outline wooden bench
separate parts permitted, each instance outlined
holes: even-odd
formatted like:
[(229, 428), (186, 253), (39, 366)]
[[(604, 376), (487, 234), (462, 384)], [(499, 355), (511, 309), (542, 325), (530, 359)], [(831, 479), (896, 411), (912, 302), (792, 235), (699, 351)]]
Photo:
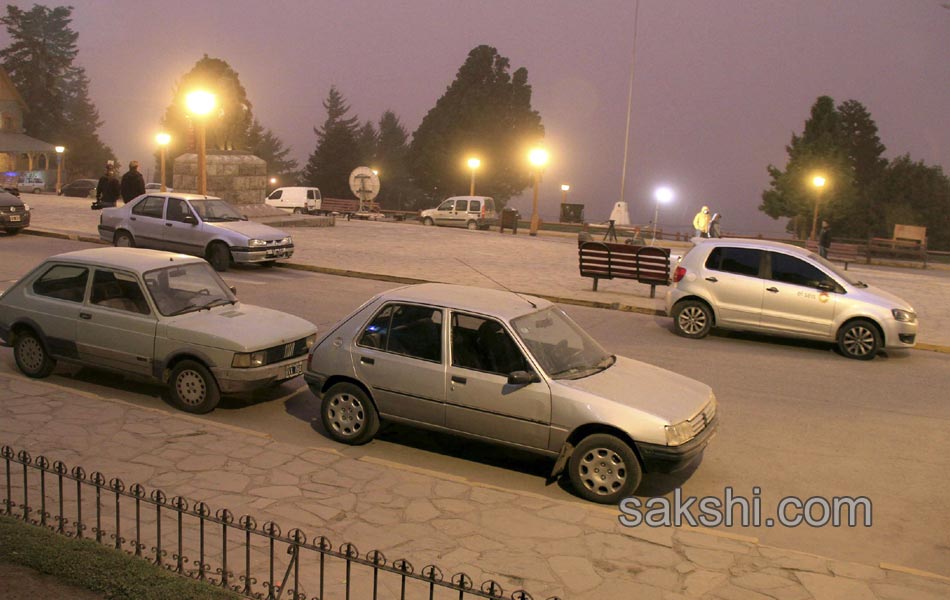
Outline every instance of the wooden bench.
[(891, 256), (899, 258), (913, 258), (922, 261), (924, 268), (927, 268), (926, 227), (896, 224), (892, 238), (870, 238), (868, 245), (868, 263), (872, 254)]
[[(850, 262), (856, 262), (859, 258), (863, 258), (865, 248), (860, 244), (849, 243), (831, 242), (826, 259), (830, 260), (843, 262), (846, 271)], [(817, 241), (811, 240), (806, 240), (805, 248), (818, 254), (818, 246)]]
[(631, 279), (651, 286), (650, 298), (654, 298), (656, 285), (670, 285), (670, 250), (666, 248), (594, 241), (578, 241), (578, 248), (580, 276), (594, 278), (593, 291), (597, 291), (599, 279)]

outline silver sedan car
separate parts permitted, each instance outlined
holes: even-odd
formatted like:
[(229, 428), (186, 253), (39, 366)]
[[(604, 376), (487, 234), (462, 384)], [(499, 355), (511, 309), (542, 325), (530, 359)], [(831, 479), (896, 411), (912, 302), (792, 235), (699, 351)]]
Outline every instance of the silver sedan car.
[(287, 233), (264, 224), (250, 221), (224, 200), (206, 195), (167, 193), (149, 193), (134, 199), (122, 207), (103, 209), (98, 228), (100, 239), (120, 247), (140, 247), (184, 253), (206, 258), (217, 271), (225, 271), (231, 263), (258, 263), (269, 267), (278, 259), (290, 258), (294, 251), (293, 239)]
[(329, 436), (345, 444), (363, 444), (374, 438), (381, 418), (484, 440), (551, 457), (554, 461), (552, 478), (567, 470), (573, 486), (582, 497), (596, 502), (615, 503), (634, 492), (644, 472), (672, 472), (698, 461), (718, 425), (716, 400), (709, 386), (672, 372), (609, 353), (557, 307), (543, 299), (494, 290), (441, 284), (426, 284), (390, 290), (375, 297), (340, 322), (312, 349), (304, 379), (321, 401), (322, 420)]
[(863, 360), (872, 359), (881, 348), (906, 349), (915, 346), (918, 326), (916, 313), (910, 304), (897, 296), (864, 283), (816, 254), (792, 245), (768, 241), (735, 239), (697, 240), (697, 244), (680, 261), (674, 272), (674, 282), (666, 294), (666, 307), (674, 322), (675, 332), (686, 337), (703, 338), (714, 327), (836, 342), (843, 356)]

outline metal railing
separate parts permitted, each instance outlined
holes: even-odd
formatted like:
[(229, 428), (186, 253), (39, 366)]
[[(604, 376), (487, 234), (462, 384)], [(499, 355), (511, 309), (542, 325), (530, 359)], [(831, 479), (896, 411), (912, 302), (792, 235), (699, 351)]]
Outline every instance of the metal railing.
[(476, 588), (474, 580), (464, 573), (456, 573), (446, 580), (441, 568), (430, 564), (417, 571), (405, 558), (389, 561), (381, 551), (374, 550), (361, 554), (355, 545), (346, 542), (336, 547), (324, 536), (310, 538), (297, 527), (284, 533), (276, 523), (268, 520), (261, 525), (250, 515), (236, 516), (226, 508), (213, 511), (207, 504), (167, 495), (160, 488), (149, 491), (139, 483), (127, 487), (120, 478), (108, 478), (98, 471), (87, 474), (81, 466), (70, 468), (64, 463), (3, 446), (0, 455), (6, 467), (0, 513), (78, 539), (87, 538), (140, 558), (182, 576), (197, 579), (257, 600), (328, 600), (332, 598), (444, 598), (474, 598), (534, 600), (528, 592), (519, 589), (506, 596), (501, 584), (489, 579)]

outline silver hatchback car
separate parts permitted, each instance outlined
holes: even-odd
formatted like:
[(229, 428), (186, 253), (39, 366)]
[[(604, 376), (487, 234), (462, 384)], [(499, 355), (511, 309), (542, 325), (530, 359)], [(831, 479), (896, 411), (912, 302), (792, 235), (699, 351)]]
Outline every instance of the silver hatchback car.
[(594, 502), (615, 503), (634, 492), (644, 472), (672, 472), (698, 461), (717, 427), (717, 404), (711, 389), (704, 384), (648, 364), (610, 354), (558, 308), (546, 300), (496, 290), (440, 284), (426, 284), (390, 290), (375, 297), (340, 322), (312, 349), (304, 379), (321, 402), (322, 421), (330, 437), (347, 444), (367, 443), (377, 433), (381, 418), (497, 443), (555, 458), (552, 478), (566, 470), (578, 494)]
[(864, 360), (872, 359), (882, 348), (905, 349), (914, 347), (918, 326), (916, 314), (908, 302), (890, 293), (871, 287), (814, 253), (792, 245), (768, 241), (735, 239), (697, 240), (696, 245), (681, 260), (675, 270), (672, 285), (666, 295), (666, 307), (674, 322), (674, 330), (685, 337), (701, 338), (707, 335), (712, 327), (750, 331), (835, 342), (844, 356)]

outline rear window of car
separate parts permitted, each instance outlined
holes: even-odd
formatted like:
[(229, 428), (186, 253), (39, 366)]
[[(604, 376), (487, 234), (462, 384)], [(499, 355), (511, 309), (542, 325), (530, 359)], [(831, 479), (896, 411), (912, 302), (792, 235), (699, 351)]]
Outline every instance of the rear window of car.
[(83, 302), (89, 272), (87, 268), (69, 265), (57, 265), (52, 267), (33, 283), (32, 289), (35, 294), (75, 302)]
[(469, 206), (469, 211), (472, 212), (479, 212), (481, 209), (481, 201), (479, 200), (471, 200)]
[(360, 346), (372, 348), (434, 362), (441, 362), (442, 350), (442, 313), (441, 309), (431, 307), (402, 304), (386, 305), (370, 322), (364, 330), (357, 343)]
[(163, 214), (164, 198), (149, 196), (136, 204), (132, 209), (132, 213), (136, 215), (157, 218), (162, 218)]
[(728, 247), (719, 246), (713, 249), (708, 256), (705, 264), (706, 268), (719, 271), (755, 277), (759, 274), (762, 251), (757, 249)]

